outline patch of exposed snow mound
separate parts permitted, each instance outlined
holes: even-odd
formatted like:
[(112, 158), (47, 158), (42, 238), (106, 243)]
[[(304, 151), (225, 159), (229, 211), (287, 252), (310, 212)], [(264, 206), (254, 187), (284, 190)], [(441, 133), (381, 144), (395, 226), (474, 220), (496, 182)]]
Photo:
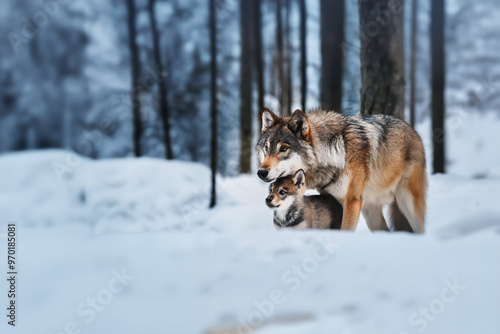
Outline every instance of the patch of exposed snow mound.
[(199, 210), (208, 208), (210, 184), (210, 172), (208, 168), (200, 164), (172, 161), (167, 163), (158, 159), (146, 158), (136, 159), (131, 158), (127, 159), (104, 160), (96, 161), (81, 174), (82, 182), (86, 196), (90, 223), (95, 226), (95, 233), (122, 232), (139, 232), (149, 230), (173, 229), (182, 228), (193, 213)]
[(0, 210), (17, 219), (19, 223), (27, 226), (56, 225), (78, 223), (92, 227), (94, 233), (123, 232), (137, 232), (152, 230), (184, 228), (189, 223), (195, 224), (203, 217), (198, 214), (207, 210), (209, 201), (210, 179), (210, 170), (201, 164), (174, 161), (166, 162), (160, 159), (146, 158), (135, 159), (131, 158), (108, 160), (91, 160), (79, 157), (69, 152), (58, 150), (19, 153), (0, 156), (0, 172), (3, 176), (0, 180)]

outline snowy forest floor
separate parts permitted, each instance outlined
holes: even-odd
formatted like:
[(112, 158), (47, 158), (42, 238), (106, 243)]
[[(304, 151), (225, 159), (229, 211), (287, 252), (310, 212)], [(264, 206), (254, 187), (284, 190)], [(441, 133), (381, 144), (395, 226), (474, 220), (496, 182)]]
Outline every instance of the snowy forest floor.
[[(356, 233), (333, 231), (274, 231), (271, 211), (263, 204), (269, 187), (253, 175), (219, 179), (219, 200), (216, 209), (208, 210), (210, 170), (201, 164), (153, 159), (79, 160), (64, 151), (37, 151), (0, 156), (0, 211), (5, 224), (0, 233), (0, 247), (5, 250), (6, 223), (18, 223), (18, 325), (12, 333), (69, 333), (76, 328), (85, 333), (246, 333), (252, 327), (259, 334), (327, 333), (500, 333), (500, 205), (500, 178), (474, 179), (448, 175), (431, 175), (428, 197), (427, 231), (423, 236), (404, 233), (370, 233), (362, 217)], [(6, 256), (1, 256), (0, 268), (6, 268)], [(0, 291), (7, 291), (6, 280), (1, 280)]]

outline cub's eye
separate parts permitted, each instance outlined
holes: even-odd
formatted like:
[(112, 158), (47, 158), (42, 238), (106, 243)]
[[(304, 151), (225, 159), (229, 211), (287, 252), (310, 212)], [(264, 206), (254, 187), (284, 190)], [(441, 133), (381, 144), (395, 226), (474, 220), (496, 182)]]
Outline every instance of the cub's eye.
[(288, 149), (288, 147), (286, 146), (281, 146), (280, 151), (281, 152), (286, 152)]
[(284, 195), (286, 194), (286, 191), (284, 190), (282, 190), (278, 193), (283, 196)]

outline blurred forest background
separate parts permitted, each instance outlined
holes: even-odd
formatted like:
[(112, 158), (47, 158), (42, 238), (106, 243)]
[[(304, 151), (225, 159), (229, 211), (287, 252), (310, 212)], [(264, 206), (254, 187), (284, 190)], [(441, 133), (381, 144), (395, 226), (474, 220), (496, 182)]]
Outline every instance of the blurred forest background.
[[(255, 169), (254, 144), (259, 133), (258, 114), (264, 105), (284, 116), (297, 108), (308, 109), (318, 107), (353, 115), (361, 111), (393, 113), (415, 125), (431, 118), (435, 129), (444, 129), (443, 117), (457, 109), (479, 114), (500, 111), (500, 95), (497, 86), (500, 73), (500, 3), (496, 0), (469, 1), (465, 0), (405, 0), (225, 0), (58, 0), (26, 1), (2, 0), (0, 8), (0, 152), (53, 148), (69, 149), (93, 159), (139, 155), (195, 161), (210, 165), (212, 147), (216, 147), (212, 161), (222, 175), (234, 175)], [(443, 140), (434, 145), (439, 157), (433, 171), (444, 171), (446, 164)], [(390, 74), (376, 73), (388, 58)], [(384, 95), (390, 89), (396, 96)], [(392, 106), (387, 111), (380, 103)]]

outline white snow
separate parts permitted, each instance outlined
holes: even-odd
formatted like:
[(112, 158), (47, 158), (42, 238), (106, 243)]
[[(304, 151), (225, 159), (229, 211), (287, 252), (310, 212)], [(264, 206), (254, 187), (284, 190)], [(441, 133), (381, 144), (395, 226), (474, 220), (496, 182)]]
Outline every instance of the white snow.
[[(400, 233), (369, 233), (362, 218), (356, 234), (334, 231), (274, 231), (271, 211), (263, 204), (269, 187), (253, 175), (219, 179), (219, 203), (216, 209), (208, 210), (209, 169), (199, 164), (151, 159), (78, 160), (65, 151), (37, 151), (0, 156), (0, 210), (2, 217), (0, 248), (5, 250), (6, 223), (18, 223), (18, 323), (15, 333), (242, 333), (253, 324), (258, 334), (305, 333), (498, 333), (500, 308), (500, 208), (497, 203), (500, 192), (500, 179), (491, 178), (479, 179), (447, 175), (431, 175), (428, 201), (427, 233), (423, 235)], [(58, 176), (53, 169), (54, 163), (67, 167)], [(0, 292), (7, 291), (6, 281), (1, 279)], [(5, 256), (0, 256), (0, 268), (6, 268)], [(4, 318), (1, 332), (8, 327)]]
[[(447, 159), (446, 172), (455, 175), (480, 179), (483, 178), (500, 178), (500, 151), (498, 147), (500, 140), (500, 116), (496, 113), (491, 112), (479, 113), (470, 112), (459, 107), (448, 110), (446, 118), (446, 132), (445, 136), (446, 144), (446, 150), (445, 154)], [(432, 132), (430, 119), (426, 118), (420, 123), (416, 124), (416, 129), (423, 141), (427, 157), (427, 166), (429, 171), (432, 171)]]

